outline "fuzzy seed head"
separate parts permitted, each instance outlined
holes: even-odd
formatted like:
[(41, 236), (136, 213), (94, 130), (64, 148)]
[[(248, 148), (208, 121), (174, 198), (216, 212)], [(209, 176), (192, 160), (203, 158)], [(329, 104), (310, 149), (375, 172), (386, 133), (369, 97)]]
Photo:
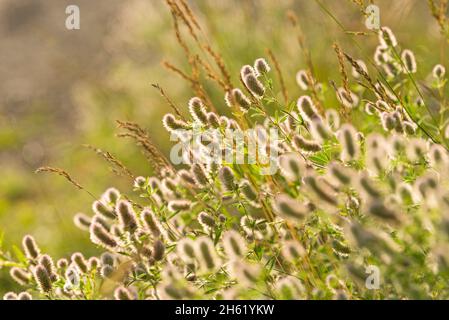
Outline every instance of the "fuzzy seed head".
[(344, 124), (340, 129), (337, 137), (342, 147), (341, 159), (344, 161), (349, 161), (357, 159), (359, 155), (359, 145), (357, 139), (357, 132), (353, 126), (349, 124)]
[(215, 220), (207, 213), (203, 211), (198, 214), (198, 220), (205, 230), (210, 230), (214, 228), (215, 226)]
[(251, 105), (251, 101), (250, 100), (240, 89), (236, 88), (231, 90), (230, 97), (235, 104), (240, 108), (242, 112), (246, 112), (250, 109)]
[(207, 237), (200, 237), (195, 241), (196, 246), (195, 250), (197, 258), (201, 266), (204, 271), (211, 271), (218, 267), (218, 259), (213, 243), (211, 239)]
[(246, 242), (244, 238), (235, 230), (227, 230), (223, 235), (223, 245), (225, 252), (229, 258), (233, 260), (243, 258), (247, 252), (247, 248), (245, 244)]
[(299, 98), (297, 102), (297, 106), (300, 114), (303, 119), (309, 121), (315, 118), (319, 117), (318, 113), (314, 104), (312, 100), (309, 96), (305, 95)]
[(417, 69), (417, 66), (415, 57), (412, 51), (407, 49), (405, 51), (404, 49), (401, 55), (402, 62), (405, 68), (405, 72), (412, 73), (416, 73)]
[(236, 187), (234, 175), (230, 167), (224, 166), (219, 170), (219, 178), (221, 183), (223, 187), (226, 191), (234, 191)]
[(303, 173), (304, 173), (306, 168), (304, 160), (296, 153), (288, 153), (281, 155), (278, 159), (278, 164), (282, 174), (287, 180), (292, 181), (298, 181)]
[(49, 255), (45, 254), (43, 255), (41, 255), (38, 260), (38, 264), (42, 266), (46, 269), (47, 273), (52, 281), (58, 280), (57, 279), (57, 275), (53, 260)]
[(134, 299), (130, 291), (126, 288), (122, 286), (117, 288), (116, 288), (114, 292), (114, 296), (115, 300), (134, 300)]
[(295, 148), (299, 151), (313, 152), (317, 152), (321, 150), (321, 145), (317, 142), (316, 141), (307, 139), (302, 136), (298, 134), (291, 139)]
[(89, 230), (89, 229), (91, 222), (91, 218), (86, 215), (82, 213), (77, 213), (74, 217), (73, 222), (74, 220), (74, 223), (79, 229), (84, 230)]
[(207, 114), (206, 109), (203, 103), (200, 98), (196, 97), (190, 99), (188, 105), (189, 111), (193, 119), (197, 122), (203, 125), (205, 125), (208, 123), (207, 118)]
[(258, 196), (256, 192), (251, 185), (248, 180), (242, 180), (240, 184), (240, 189), (242, 193), (242, 194), (248, 201), (253, 202), (257, 202), (258, 198)]
[(32, 300), (32, 298), (31, 294), (30, 294), (27, 292), (22, 292), (18, 294), (18, 300)]
[(200, 187), (204, 187), (208, 185), (209, 183), (208, 178), (202, 165), (198, 163), (194, 163), (191, 168), (191, 172), (197, 185)]
[(163, 125), (168, 132), (174, 132), (180, 130), (188, 129), (188, 128), (187, 124), (180, 120), (176, 119), (174, 115), (169, 113), (164, 116), (162, 121)]
[(255, 60), (254, 64), (254, 68), (257, 73), (258, 74), (260, 75), (268, 73), (271, 69), (270, 67), (264, 58), (259, 58)]
[(382, 47), (386, 48), (390, 47), (394, 47), (397, 45), (397, 41), (395, 36), (390, 28), (383, 26), (385, 27), (381, 27), (379, 31), (379, 40), (382, 46)]
[(260, 82), (254, 74), (247, 74), (243, 79), (243, 81), (247, 89), (252, 93), (255, 98), (261, 99), (265, 93), (265, 89), (264, 85)]
[(50, 278), (45, 267), (41, 265), (37, 265), (34, 269), (33, 274), (35, 280), (38, 285), (39, 289), (42, 293), (47, 293), (52, 290), (52, 283)]
[(23, 286), (29, 283), (30, 277), (29, 273), (25, 270), (21, 268), (17, 267), (14, 267), (10, 269), (10, 275), (12, 278), (14, 280), (19, 284)]
[(93, 243), (98, 245), (106, 249), (110, 249), (111, 250), (117, 247), (118, 243), (114, 236), (106, 229), (101, 224), (97, 223), (92, 223), (90, 229), (90, 238)]
[(143, 189), (145, 188), (147, 183), (146, 182), (146, 178), (141, 176), (139, 176), (135, 178), (134, 183), (134, 187), (138, 189)]
[(22, 244), (25, 254), (28, 259), (32, 260), (36, 259), (39, 255), (40, 254), (40, 250), (36, 243), (34, 239), (31, 235), (27, 235), (22, 239)]
[(116, 216), (113, 208), (98, 200), (93, 203), (92, 208), (95, 214), (100, 215), (108, 219), (114, 219)]
[(108, 203), (115, 205), (115, 204), (120, 197), (120, 192), (115, 188), (108, 188), (103, 195), (103, 198), (107, 204)]
[(296, 81), (298, 85), (302, 90), (306, 90), (311, 87), (311, 83), (309, 80), (309, 78), (307, 73), (305, 70), (301, 70), (297, 72), (296, 77)]
[(190, 209), (191, 207), (191, 202), (188, 200), (180, 199), (176, 199), (178, 200), (173, 200), (169, 201), (168, 205), (168, 209), (173, 213), (181, 211), (186, 211)]
[(159, 261), (163, 259), (165, 251), (165, 246), (163, 242), (159, 239), (158, 239), (154, 242), (153, 247), (153, 259), (157, 261)]
[(136, 215), (132, 207), (131, 203), (125, 200), (121, 200), (117, 203), (116, 208), (116, 210), (120, 224), (125, 230), (134, 231), (137, 227), (137, 222)]
[(289, 220), (298, 221), (302, 221), (307, 216), (310, 211), (308, 207), (302, 203), (297, 200), (292, 198), (286, 194), (279, 194), (274, 198), (273, 205), (273, 210), (282, 217)]
[(87, 273), (88, 271), (87, 261), (85, 259), (82, 253), (77, 252), (77, 253), (72, 254), (71, 259), (72, 262), (77, 269), (80, 273)]
[(440, 64), (436, 64), (432, 71), (432, 73), (433, 77), (437, 79), (442, 79), (445, 75), (445, 67)]
[(150, 208), (146, 208), (141, 212), (142, 219), (144, 223), (145, 228), (151, 233), (154, 238), (158, 238), (161, 234), (161, 227), (159, 222)]

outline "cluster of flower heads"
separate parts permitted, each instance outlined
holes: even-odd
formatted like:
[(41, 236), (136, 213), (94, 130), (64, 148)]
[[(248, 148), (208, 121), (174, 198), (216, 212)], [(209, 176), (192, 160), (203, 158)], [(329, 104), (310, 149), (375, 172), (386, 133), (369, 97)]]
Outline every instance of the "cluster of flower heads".
[[(168, 113), (162, 121), (169, 132), (196, 127), (240, 130), (252, 127), (259, 131), (258, 138), (266, 150), (276, 148), (278, 171), (269, 176), (260, 174), (260, 165), (192, 161), (184, 168), (168, 167), (156, 176), (135, 178), (134, 189), (142, 198), (137, 204), (114, 188), (108, 189), (92, 206), (93, 215), (77, 214), (74, 219), (77, 226), (87, 231), (92, 242), (105, 250), (101, 256), (87, 259), (80, 253), (73, 254), (69, 260), (61, 259), (54, 264), (51, 257), (41, 253), (31, 235), (22, 240), (26, 259), (11, 269), (11, 275), (18, 284), (52, 298), (71, 299), (91, 298), (140, 299), (237, 299), (241, 298), (296, 299), (394, 298), (448, 298), (447, 277), (449, 273), (449, 188), (449, 155), (446, 146), (431, 140), (420, 130), (404, 105), (405, 100), (416, 108), (423, 108), (423, 101), (406, 91), (401, 97), (379, 81), (370, 96), (366, 87), (339, 88), (335, 91), (340, 108), (331, 108), (310, 93), (315, 90), (324, 91), (326, 86), (317, 82), (309, 71), (301, 70), (296, 76), (300, 89), (306, 92), (281, 116), (269, 116), (265, 104), (277, 98), (271, 96), (270, 68), (264, 59), (256, 59), (254, 66), (246, 65), (240, 71), (242, 89), (235, 88), (225, 93), (225, 102), (238, 116), (253, 112), (266, 115), (262, 122), (252, 122), (242, 116), (239, 121), (211, 112), (200, 98), (192, 98), (188, 105), (192, 120), (182, 120)], [(398, 43), (390, 29), (385, 27), (379, 32), (381, 45), (375, 51), (374, 62), (392, 82), (402, 73), (406, 80), (417, 68), (413, 53), (407, 49), (398, 54)], [(381, 287), (376, 291), (366, 286), (366, 268), (373, 265), (381, 270)], [(368, 74), (367, 64), (357, 59), (352, 75), (360, 80)], [(346, 107), (364, 121), (352, 124), (339, 111)], [(439, 83), (444, 83), (444, 67), (437, 65), (431, 73)], [(28, 292), (6, 294), (4, 299), (31, 299)], [(280, 132), (278, 141), (268, 141), (266, 131), (274, 127)]]

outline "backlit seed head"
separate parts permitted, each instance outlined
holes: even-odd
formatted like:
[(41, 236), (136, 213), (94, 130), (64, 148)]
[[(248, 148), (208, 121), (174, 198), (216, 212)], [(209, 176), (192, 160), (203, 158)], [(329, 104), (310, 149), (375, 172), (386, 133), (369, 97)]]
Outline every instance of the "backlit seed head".
[(41, 255), (38, 260), (38, 264), (42, 266), (46, 269), (47, 273), (52, 281), (56, 281), (58, 277), (56, 273), (56, 271), (53, 260), (49, 255), (45, 254), (43, 255)]
[(331, 131), (327, 126), (325, 122), (322, 118), (316, 118), (308, 122), (310, 132), (314, 140), (315, 140), (319, 143), (321, 143), (331, 138), (333, 135)]
[(163, 259), (165, 251), (165, 246), (163, 242), (159, 239), (158, 239), (154, 242), (153, 247), (153, 259), (157, 261), (159, 261)]
[(432, 73), (433, 77), (437, 79), (442, 79), (445, 75), (445, 67), (440, 64), (436, 64), (432, 71)]
[(328, 165), (328, 176), (331, 180), (333, 182), (338, 186), (341, 185), (350, 185), (352, 181), (354, 175), (352, 171), (348, 168), (338, 162), (334, 161)]
[(116, 288), (114, 292), (114, 296), (115, 300), (134, 300), (133, 296), (130, 291), (126, 288), (122, 286), (117, 288)]
[(190, 114), (195, 121), (203, 125), (205, 125), (208, 123), (207, 118), (207, 112), (205, 107), (203, 103), (200, 98), (196, 97), (189, 99), (189, 103), (188, 105)]
[(378, 111), (375, 106), (372, 102), (367, 102), (365, 105), (365, 112), (369, 115), (375, 115)]
[(62, 270), (67, 268), (69, 264), (67, 259), (63, 258), (62, 258), (57, 261), (56, 266), (59, 270)]
[(139, 176), (135, 178), (134, 183), (134, 187), (140, 189), (142, 189), (146, 187), (147, 182), (145, 177)]
[(22, 292), (18, 294), (18, 300), (32, 300), (32, 298), (31, 294), (30, 294), (27, 292)]
[(317, 152), (321, 150), (321, 145), (317, 142), (313, 140), (305, 139), (305, 138), (298, 134), (293, 137), (292, 141), (295, 148), (299, 151), (313, 152)]
[(359, 179), (358, 183), (362, 192), (367, 196), (372, 198), (377, 199), (381, 197), (381, 193), (374, 184), (373, 182), (366, 173), (362, 173), (359, 177)]
[(309, 121), (315, 118), (319, 117), (318, 113), (314, 104), (312, 100), (309, 96), (304, 95), (299, 98), (297, 102), (297, 106), (300, 114), (303, 119)]
[(296, 77), (296, 81), (298, 85), (302, 90), (306, 90), (310, 88), (311, 87), (311, 83), (309, 79), (309, 77), (306, 71), (305, 70), (301, 70), (297, 72)]
[(107, 265), (112, 267), (114, 266), (114, 262), (115, 260), (113, 255), (107, 252), (104, 252), (100, 257), (101, 265), (103, 266)]
[(115, 204), (118, 200), (120, 197), (120, 192), (115, 188), (108, 188), (103, 195), (103, 197), (102, 198), (106, 201), (104, 202), (109, 203), (115, 205)]
[(260, 82), (254, 74), (247, 74), (243, 79), (243, 81), (246, 87), (251, 93), (255, 98), (261, 99), (265, 93), (265, 89), (264, 85)]
[(379, 65), (379, 66), (384, 64), (390, 60), (390, 58), (385, 51), (385, 48), (381, 46), (378, 46), (375, 51), (374, 56), (374, 60), (377, 65)]
[(274, 211), (282, 217), (289, 220), (298, 221), (302, 221), (310, 212), (309, 207), (295, 199), (292, 198), (286, 194), (278, 194), (274, 199), (272, 205)]
[(394, 116), (387, 112), (382, 112), (380, 116), (380, 119), (382, 123), (382, 125), (385, 131), (389, 131), (393, 130), (396, 126), (396, 120)]
[(300, 259), (305, 256), (306, 252), (304, 248), (298, 241), (294, 240), (288, 240), (283, 243), (281, 251), (285, 259), (290, 262), (293, 263), (297, 262), (299, 258)]
[(113, 234), (112, 234), (100, 224), (98, 223), (92, 223), (90, 229), (90, 238), (93, 243), (98, 245), (106, 249), (112, 250), (118, 246), (118, 243)]
[(243, 286), (251, 286), (258, 282), (262, 271), (259, 265), (255, 264), (251, 264), (240, 260), (234, 260), (230, 265), (230, 272), (231, 276), (237, 280), (237, 283)]
[(22, 244), (25, 254), (28, 259), (32, 260), (36, 259), (39, 255), (40, 254), (40, 250), (36, 243), (34, 239), (31, 235), (27, 235), (22, 239)]
[(431, 166), (435, 168), (442, 167), (448, 164), (449, 158), (448, 152), (442, 146), (437, 144), (434, 144), (430, 147), (429, 152), (429, 158)]
[(349, 161), (357, 159), (359, 156), (359, 145), (357, 139), (357, 132), (353, 126), (349, 124), (344, 124), (339, 131), (337, 137), (339, 141), (342, 146), (341, 159), (344, 161)]
[(84, 230), (88, 230), (90, 226), (91, 222), (91, 218), (88, 216), (82, 213), (77, 213), (74, 217), (73, 222), (74, 220), (74, 223), (79, 229)]
[(73, 254), (72, 253), (71, 260), (72, 262), (77, 269), (80, 273), (87, 273), (88, 271), (87, 261), (85, 259), (82, 253), (78, 252)]
[(379, 31), (379, 40), (382, 46), (386, 48), (389, 47), (394, 47), (397, 45), (397, 41), (395, 36), (389, 27), (384, 27), (386, 26), (382, 27), (381, 27)]
[(349, 91), (349, 93), (344, 89), (346, 88), (338, 88), (337, 93), (337, 98), (344, 106), (348, 108), (352, 108), (358, 105), (359, 101), (359, 100), (358, 96), (351, 91)]
[(248, 65), (244, 65), (241, 69), (240, 71), (240, 75), (242, 80), (246, 77), (245, 76), (252, 74), (252, 75), (256, 76), (256, 72), (252, 66)]
[(93, 203), (92, 208), (95, 214), (100, 215), (108, 219), (115, 219), (116, 216), (113, 208), (108, 205), (107, 205), (101, 201), (98, 201), (98, 200)]
[(220, 126), (220, 122), (219, 118), (217, 114), (213, 112), (209, 112), (207, 115), (207, 123), (214, 128), (219, 128)]
[(264, 58), (259, 58), (255, 60), (254, 64), (254, 68), (257, 73), (258, 74), (260, 75), (268, 73), (271, 69), (270, 67)]
[(182, 169), (178, 171), (178, 174), (182, 181), (183, 182), (188, 185), (195, 185), (196, 183), (196, 182), (192, 174), (186, 170), (184, 169)]
[(179, 199), (175, 199), (177, 200), (173, 200), (169, 201), (168, 205), (168, 209), (172, 212), (174, 213), (180, 211), (185, 211), (190, 209), (191, 207), (191, 203), (189, 200)]
[(236, 88), (230, 92), (230, 98), (232, 102), (232, 105), (236, 105), (240, 108), (242, 112), (246, 112), (250, 109), (251, 105), (251, 101), (249, 99), (240, 89)]
[(87, 262), (88, 268), (88, 270), (92, 271), (98, 269), (101, 263), (100, 261), (101, 260), (96, 257), (90, 257)]
[(292, 181), (298, 181), (301, 179), (301, 175), (305, 172), (306, 168), (305, 161), (301, 158), (299, 154), (295, 153), (287, 153), (282, 155), (278, 159), (278, 164), (282, 174), (287, 180)]
[(405, 51), (404, 49), (401, 55), (402, 62), (405, 68), (405, 72), (412, 73), (416, 73), (417, 69), (416, 60), (414, 55), (412, 51), (407, 49)]
[(219, 177), (222, 187), (227, 191), (233, 191), (236, 189), (235, 178), (233, 173), (231, 169), (227, 166), (223, 166), (219, 171)]
[[(356, 60), (356, 62), (362, 70), (364, 70), (367, 74), (368, 72), (368, 70), (366, 65), (364, 61), (359, 59), (360, 60)], [(360, 78), (361, 76), (355, 67), (353, 65), (352, 70), (352, 74), (354, 78)]]
[(379, 200), (375, 200), (368, 205), (368, 213), (369, 213), (378, 218), (386, 221), (387, 222), (392, 222), (396, 223), (400, 222), (399, 216), (398, 215), (395, 211), (391, 209), (391, 206), (386, 206), (383, 202)]
[(235, 230), (227, 230), (223, 235), (223, 244), (224, 250), (227, 255), (230, 259), (238, 259), (242, 258), (246, 255), (247, 251), (246, 242), (244, 238)]
[(195, 244), (193, 240), (189, 238), (184, 238), (177, 242), (178, 243), (176, 248), (177, 252), (184, 262), (188, 263), (194, 260), (195, 258)]
[(34, 269), (33, 274), (35, 280), (38, 285), (39, 289), (42, 293), (47, 293), (52, 290), (52, 283), (50, 278), (45, 267), (41, 265), (37, 265)]
[(203, 211), (198, 214), (198, 219), (199, 223), (203, 226), (204, 229), (209, 230), (210, 230), (215, 227), (215, 220), (207, 213)]
[(21, 268), (17, 267), (14, 267), (10, 269), (10, 274), (11, 278), (17, 282), (19, 284), (23, 286), (24, 285), (28, 284), (30, 279), (30, 274), (25, 270)]
[(3, 296), (3, 300), (18, 300), (18, 297), (16, 293), (12, 292), (8, 292)]
[(257, 202), (258, 198), (258, 196), (256, 192), (251, 185), (248, 180), (242, 180), (240, 184), (240, 190), (242, 193), (242, 194), (248, 201), (253, 202)]
[(208, 178), (205, 172), (204, 168), (201, 164), (197, 163), (194, 163), (191, 168), (191, 172), (197, 185), (200, 187), (204, 187), (208, 185), (209, 183)]
[(219, 266), (219, 260), (215, 249), (212, 240), (208, 237), (203, 236), (198, 238), (195, 242), (195, 255), (198, 260), (203, 271), (208, 272), (206, 271), (211, 271), (215, 269)]
[(175, 118), (176, 117), (172, 114), (169, 113), (164, 116), (162, 121), (163, 125), (168, 132), (173, 132), (175, 131), (188, 129), (188, 125), (182, 121)]
[(100, 273), (101, 277), (105, 278), (109, 278), (114, 272), (114, 268), (112, 266), (108, 265), (103, 265), (100, 270)]
[(303, 179), (308, 188), (320, 202), (320, 204), (327, 204), (333, 206), (338, 205), (337, 196), (331, 185), (324, 177), (320, 176), (316, 176), (312, 173), (305, 176)]
[(125, 230), (134, 231), (137, 227), (137, 222), (136, 215), (132, 207), (131, 203), (125, 200), (121, 200), (117, 203), (116, 208), (116, 210), (120, 224)]
[(412, 136), (416, 133), (417, 125), (409, 121), (404, 121), (403, 124), (403, 129), (406, 134)]
[(161, 226), (159, 222), (154, 214), (151, 209), (147, 208), (146, 208), (141, 212), (141, 216), (144, 223), (145, 228), (149, 231), (150, 231), (152, 235), (154, 238), (158, 238), (161, 234)]

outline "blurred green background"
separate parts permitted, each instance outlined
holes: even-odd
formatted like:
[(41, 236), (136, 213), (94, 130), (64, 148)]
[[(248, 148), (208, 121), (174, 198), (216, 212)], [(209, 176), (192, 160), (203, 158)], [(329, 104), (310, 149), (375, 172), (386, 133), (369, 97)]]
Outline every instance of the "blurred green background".
[[(166, 60), (187, 71), (188, 64), (175, 38), (170, 12), (164, 0), (1, 0), (0, 5), (0, 161), (0, 233), (4, 234), (3, 250), (10, 250), (14, 244), (19, 245), (24, 234), (33, 234), (42, 249), (56, 258), (67, 257), (71, 252), (81, 251), (88, 256), (98, 253), (85, 234), (72, 224), (73, 215), (78, 212), (91, 213), (92, 198), (85, 192), (78, 190), (58, 176), (33, 173), (38, 166), (49, 165), (65, 169), (90, 192), (98, 197), (107, 187), (114, 186), (126, 193), (132, 193), (131, 181), (126, 177), (117, 176), (105, 161), (82, 144), (89, 144), (111, 152), (136, 175), (151, 175), (151, 167), (134, 142), (115, 137), (117, 131), (115, 119), (136, 121), (148, 130), (157, 145), (167, 153), (170, 146), (168, 134), (163, 130), (160, 119), (170, 109), (151, 84), (158, 83), (185, 113), (192, 91), (187, 83), (163, 67), (161, 61)], [(298, 17), (320, 82), (340, 81), (337, 60), (331, 44), (336, 41), (356, 58), (371, 56), (378, 41), (375, 36), (347, 36), (314, 0), (199, 0), (190, 2), (205, 34), (214, 48), (220, 52), (232, 74), (234, 83), (238, 82), (238, 71), (243, 64), (251, 64), (257, 57), (266, 57), (266, 48), (270, 48), (278, 58), (292, 101), (301, 94), (295, 82), (296, 71), (306, 66), (294, 32), (286, 16), (288, 10), (293, 10)], [(373, 2), (380, 7), (381, 24), (391, 27), (403, 48), (409, 48), (415, 52), (418, 64), (418, 78), (426, 78), (435, 63), (445, 63), (447, 46), (424, 0), (384, 0)], [(356, 1), (342, 0), (320, 1), (349, 31), (365, 31), (364, 20)], [(81, 15), (81, 30), (65, 29), (65, 7), (70, 4), (79, 5)], [(227, 113), (221, 91), (210, 81), (204, 86), (222, 112)], [(5, 270), (0, 270), (0, 295), (13, 287)]]

